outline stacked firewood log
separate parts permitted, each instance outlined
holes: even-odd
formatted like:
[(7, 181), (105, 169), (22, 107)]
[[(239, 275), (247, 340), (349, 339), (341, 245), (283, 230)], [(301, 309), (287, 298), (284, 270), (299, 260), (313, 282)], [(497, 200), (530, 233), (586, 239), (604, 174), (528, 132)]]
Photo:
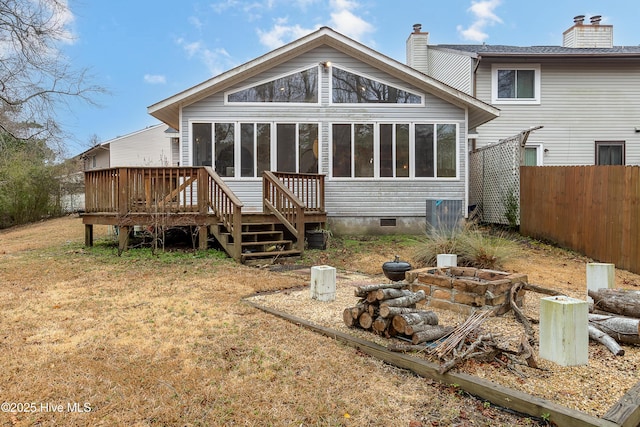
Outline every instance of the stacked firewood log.
[(358, 327), (386, 337), (404, 338), (411, 341), (413, 345), (436, 340), (450, 333), (454, 328), (438, 325), (437, 313), (416, 308), (416, 303), (426, 299), (424, 291), (413, 292), (407, 289), (407, 283), (395, 282), (393, 283), (361, 286), (355, 289), (355, 296), (360, 298), (356, 305), (344, 309), (343, 314), (344, 323), (349, 327)]

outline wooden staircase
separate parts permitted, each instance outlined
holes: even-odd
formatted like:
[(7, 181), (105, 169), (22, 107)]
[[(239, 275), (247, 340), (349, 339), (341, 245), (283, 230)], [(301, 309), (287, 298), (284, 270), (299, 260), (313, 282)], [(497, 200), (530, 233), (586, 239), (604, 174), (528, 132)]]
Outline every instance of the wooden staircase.
[[(266, 222), (260, 222), (246, 221), (252, 216), (249, 214), (243, 214), (243, 220), (240, 245), (240, 262), (245, 263), (262, 262), (259, 260), (274, 259), (282, 257), (290, 257), (301, 256), (302, 250), (296, 246), (295, 238), (289, 234), (287, 229), (276, 221)], [(236, 253), (236, 243), (232, 234), (221, 223), (210, 227), (209, 231), (226, 251), (230, 254)]]
[[(232, 201), (237, 213), (231, 216), (219, 216), (221, 220), (207, 231), (212, 234), (225, 251), (232, 257), (242, 263), (262, 262), (266, 259), (274, 260), (278, 258), (300, 256), (305, 248), (305, 230), (324, 226), (326, 222), (326, 214), (324, 210), (324, 181), (322, 175), (306, 174), (276, 173), (264, 171), (263, 176), (263, 212), (242, 213), (242, 204), (226, 187), (225, 198)], [(225, 209), (215, 207), (214, 211), (223, 212)]]

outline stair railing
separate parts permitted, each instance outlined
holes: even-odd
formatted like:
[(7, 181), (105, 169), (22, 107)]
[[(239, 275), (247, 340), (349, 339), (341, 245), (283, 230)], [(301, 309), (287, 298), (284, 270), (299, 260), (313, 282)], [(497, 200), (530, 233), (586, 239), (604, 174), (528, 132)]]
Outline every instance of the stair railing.
[(199, 186), (199, 191), (198, 198), (202, 200), (206, 200), (206, 205), (199, 203), (202, 214), (207, 214), (207, 206), (217, 218), (224, 226), (233, 238), (234, 244), (230, 254), (235, 260), (240, 260), (242, 255), (242, 210), (243, 204), (215, 171), (210, 167), (205, 167), (200, 169), (198, 182), (207, 184)]
[(269, 171), (263, 171), (263, 207), (264, 211), (273, 213), (279, 220), (292, 234), (296, 240), (296, 246), (300, 251), (304, 250), (304, 216), (305, 204), (273, 173)]

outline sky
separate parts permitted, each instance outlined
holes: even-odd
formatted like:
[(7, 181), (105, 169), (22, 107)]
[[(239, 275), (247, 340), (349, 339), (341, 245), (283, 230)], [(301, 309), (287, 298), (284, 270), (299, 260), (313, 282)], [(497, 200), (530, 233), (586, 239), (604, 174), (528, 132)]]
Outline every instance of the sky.
[(601, 24), (613, 25), (614, 45), (640, 45), (640, 34), (637, 30), (640, 3), (636, 0), (449, 0), (130, 0), (61, 0), (69, 6), (63, 17), (69, 37), (60, 47), (60, 52), (75, 69), (87, 69), (92, 83), (103, 87), (107, 93), (93, 97), (94, 105), (74, 101), (58, 112), (58, 120), (70, 136), (67, 142), (68, 155), (73, 156), (90, 148), (95, 141), (104, 142), (160, 123), (147, 113), (147, 107), (318, 29), (327, 26), (401, 62), (405, 63), (405, 44), (414, 24), (419, 22), (433, 44), (472, 44), (481, 43), (526, 46), (562, 44), (562, 33), (573, 25), (573, 16), (585, 15), (587, 24), (591, 16), (602, 15)]

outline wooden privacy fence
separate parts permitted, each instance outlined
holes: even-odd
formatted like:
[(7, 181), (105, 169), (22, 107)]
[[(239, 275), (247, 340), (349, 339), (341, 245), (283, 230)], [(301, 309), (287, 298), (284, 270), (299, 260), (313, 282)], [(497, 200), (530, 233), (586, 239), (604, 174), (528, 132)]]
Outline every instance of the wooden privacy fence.
[(567, 167), (521, 167), (520, 188), (520, 233), (537, 239), (549, 240), (601, 262), (614, 263), (616, 267), (640, 274), (640, 166), (569, 166)]

